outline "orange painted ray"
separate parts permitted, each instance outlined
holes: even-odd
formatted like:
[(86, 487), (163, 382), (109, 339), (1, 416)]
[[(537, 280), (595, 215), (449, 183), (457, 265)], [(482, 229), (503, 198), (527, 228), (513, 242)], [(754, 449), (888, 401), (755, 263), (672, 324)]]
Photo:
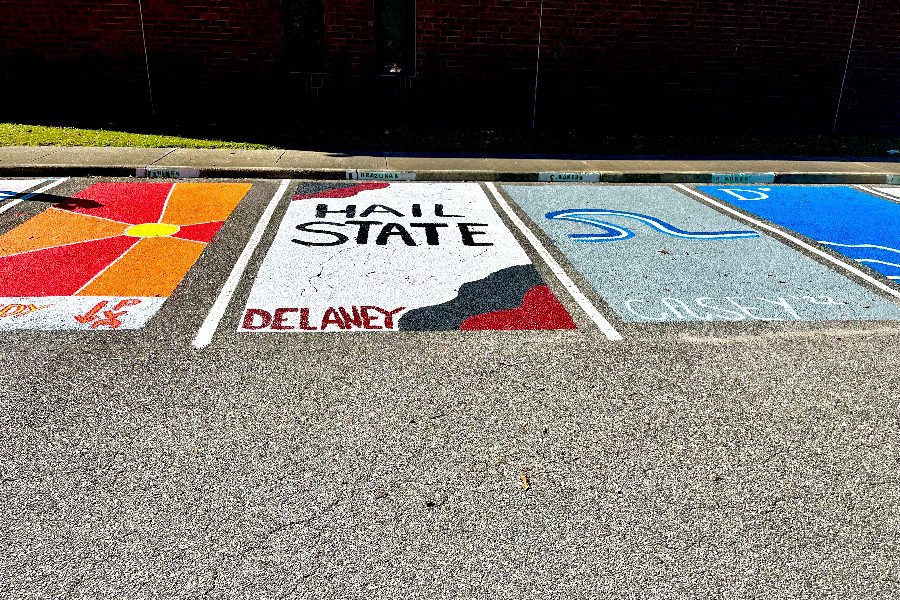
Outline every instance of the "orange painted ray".
[(187, 225), (220, 221), (224, 221), (248, 192), (253, 184), (224, 183), (220, 184), (206, 183), (177, 183), (169, 198), (161, 222), (179, 225)]
[(142, 239), (115, 263), (77, 294), (81, 296), (108, 296), (167, 297), (178, 285), (205, 248), (206, 244), (167, 237)]
[(75, 243), (111, 237), (122, 234), (130, 225), (51, 208), (39, 214), (0, 237), (0, 256), (4, 256)]

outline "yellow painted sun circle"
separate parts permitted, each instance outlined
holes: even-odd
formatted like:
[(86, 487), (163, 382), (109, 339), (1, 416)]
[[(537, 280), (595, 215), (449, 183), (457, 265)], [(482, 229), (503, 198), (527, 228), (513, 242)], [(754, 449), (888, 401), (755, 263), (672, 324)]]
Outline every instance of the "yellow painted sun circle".
[(155, 237), (163, 237), (172, 235), (178, 232), (180, 228), (179, 226), (162, 223), (145, 223), (143, 224), (135, 225), (129, 228), (125, 231), (125, 235), (144, 238)]

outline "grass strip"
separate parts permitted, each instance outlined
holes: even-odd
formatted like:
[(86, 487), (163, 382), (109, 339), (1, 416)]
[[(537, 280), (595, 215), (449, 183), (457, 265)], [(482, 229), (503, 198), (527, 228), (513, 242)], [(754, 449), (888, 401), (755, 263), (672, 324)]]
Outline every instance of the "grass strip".
[(61, 146), (159, 148), (163, 147), (192, 148), (251, 149), (266, 149), (272, 147), (264, 144), (245, 143), (181, 137), (177, 136), (135, 133), (97, 129), (86, 129), (70, 127), (58, 127), (9, 123), (0, 123), (0, 146)]
[[(472, 127), (400, 126), (385, 128), (359, 127), (316, 127), (279, 123), (251, 126), (240, 123), (218, 124), (172, 124), (151, 122), (138, 124), (112, 124), (110, 129), (0, 123), (0, 146), (66, 146), (159, 148), (283, 149), (346, 153), (379, 152), (569, 155), (680, 157), (862, 157), (900, 160), (900, 136), (880, 135), (793, 133), (732, 131), (721, 133), (689, 131), (675, 133), (590, 130), (522, 129), (491, 130)], [(219, 141), (224, 138), (246, 140), (242, 142)], [(133, 129), (141, 132), (118, 131), (113, 129)]]

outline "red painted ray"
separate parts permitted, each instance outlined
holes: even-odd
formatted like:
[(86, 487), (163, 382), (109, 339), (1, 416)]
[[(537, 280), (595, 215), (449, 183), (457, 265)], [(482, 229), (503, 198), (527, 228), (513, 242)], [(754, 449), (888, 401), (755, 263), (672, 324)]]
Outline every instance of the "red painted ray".
[(75, 293), (102, 270), (108, 266), (139, 241), (138, 237), (118, 236), (112, 238), (76, 243), (39, 250), (23, 254), (5, 257), (0, 257), (0, 296), (6, 297), (29, 296), (67, 296)]
[(215, 234), (225, 221), (218, 221), (216, 222), (204, 223), (192, 225), (181, 226), (178, 232), (172, 235), (171, 237), (207, 243), (210, 242)]
[(461, 330), (540, 330), (563, 329), (576, 329), (577, 327), (569, 314), (550, 289), (546, 286), (535, 286), (525, 293), (522, 305), (518, 308), (481, 314), (467, 318), (461, 325)]
[(159, 221), (167, 198), (174, 184), (168, 183), (151, 183), (97, 183), (76, 194), (71, 198), (58, 203), (55, 208), (131, 224), (154, 223)]
[(345, 198), (354, 196), (364, 191), (383, 189), (388, 188), (390, 184), (381, 182), (375, 182), (371, 183), (364, 183), (349, 187), (333, 189), (314, 194), (302, 195), (297, 195), (293, 196), (292, 200), (300, 200), (316, 198)]

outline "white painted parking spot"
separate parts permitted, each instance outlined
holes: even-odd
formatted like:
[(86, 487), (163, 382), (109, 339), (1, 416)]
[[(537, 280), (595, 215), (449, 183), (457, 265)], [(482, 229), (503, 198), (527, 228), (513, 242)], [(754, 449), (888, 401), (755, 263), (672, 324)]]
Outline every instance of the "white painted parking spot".
[(374, 182), (295, 194), (256, 278), (238, 329), (242, 331), (304, 332), (309, 331), (399, 330), (570, 329), (576, 328), (569, 314), (539, 276), (527, 255), (496, 213), (478, 183), (394, 183)]

